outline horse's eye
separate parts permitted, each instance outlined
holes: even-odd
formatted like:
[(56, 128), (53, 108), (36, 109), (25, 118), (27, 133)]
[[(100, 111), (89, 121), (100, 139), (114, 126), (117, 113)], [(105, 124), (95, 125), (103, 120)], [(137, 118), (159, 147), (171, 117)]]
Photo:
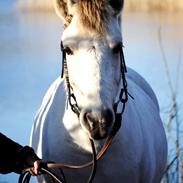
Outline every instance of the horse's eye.
[(122, 48), (122, 43), (120, 43), (116, 44), (112, 49), (112, 51), (114, 54), (118, 54), (121, 50)]
[(66, 54), (71, 55), (73, 55), (73, 52), (70, 47), (66, 46), (65, 48), (64, 46), (64, 52), (65, 50)]

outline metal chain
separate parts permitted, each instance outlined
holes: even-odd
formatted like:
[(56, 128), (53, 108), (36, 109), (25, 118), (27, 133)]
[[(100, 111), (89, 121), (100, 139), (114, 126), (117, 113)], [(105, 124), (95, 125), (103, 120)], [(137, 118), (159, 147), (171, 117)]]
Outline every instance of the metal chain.
[(62, 41), (61, 42), (62, 59), (62, 70), (61, 77), (62, 79), (64, 74), (65, 75), (65, 79), (68, 91), (68, 100), (71, 108), (73, 112), (77, 114), (78, 117), (80, 114), (80, 109), (77, 103), (76, 97), (75, 97), (74, 93), (71, 93), (71, 88), (72, 88), (70, 84), (69, 78), (69, 74), (67, 64), (66, 57), (66, 53), (64, 49)]

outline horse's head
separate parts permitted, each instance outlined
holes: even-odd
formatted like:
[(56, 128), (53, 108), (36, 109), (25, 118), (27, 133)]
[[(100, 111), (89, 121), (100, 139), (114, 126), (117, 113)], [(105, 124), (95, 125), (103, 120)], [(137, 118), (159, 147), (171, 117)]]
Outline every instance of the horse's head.
[(68, 23), (68, 15), (72, 15), (72, 20), (64, 31), (62, 38), (63, 46), (66, 52), (67, 65), (68, 65), (69, 78), (71, 89), (75, 96), (79, 107), (81, 110), (80, 117), (80, 122), (82, 127), (92, 139), (101, 139), (107, 136), (114, 122), (115, 118), (114, 109), (113, 109), (116, 98), (118, 94), (121, 76), (120, 65), (120, 51), (122, 43), (121, 29), (120, 24), (119, 17), (123, 4), (123, 0), (55, 0), (57, 13), (63, 18), (66, 24)]

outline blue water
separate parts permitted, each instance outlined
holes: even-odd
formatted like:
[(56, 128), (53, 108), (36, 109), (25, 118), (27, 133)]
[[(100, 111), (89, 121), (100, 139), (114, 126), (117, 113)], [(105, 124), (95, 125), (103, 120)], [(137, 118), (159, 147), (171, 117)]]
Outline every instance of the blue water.
[(0, 3), (0, 12), (10, 11), (12, 9), (16, 2), (16, 0), (1, 0)]
[[(62, 30), (62, 25), (60, 20), (53, 14), (21, 13), (17, 13), (9, 7), (14, 5), (15, 0), (1, 1), (0, 2), (0, 131), (21, 144), (25, 145), (29, 143), (29, 136), (34, 117), (43, 97), (49, 86), (60, 74), (60, 70), (61, 60), (59, 44)], [(125, 13), (123, 17), (123, 39), (125, 47), (125, 54), (127, 65), (133, 68), (144, 76), (154, 89), (159, 101), (161, 109), (162, 117), (166, 120), (166, 114), (163, 108), (167, 108), (171, 102), (171, 98), (161, 54), (158, 41), (158, 29), (161, 27), (163, 42), (165, 49), (172, 79), (175, 80), (176, 72), (176, 66), (178, 59), (179, 53), (183, 54), (183, 23), (180, 15), (168, 15), (133, 13)], [(17, 175), (13, 174), (0, 176), (0, 182), (8, 182), (12, 183), (17, 181)], [(178, 91), (178, 101), (181, 106), (183, 99), (181, 95), (183, 90), (183, 84), (180, 80)], [(180, 67), (180, 73), (183, 74), (183, 63)], [(183, 113), (180, 109), (180, 117)]]
[[(16, 141), (23, 145), (29, 144), (29, 137), (32, 124), (37, 110), (46, 91), (55, 78), (59, 77), (60, 71), (60, 65), (61, 61), (59, 41), (61, 36), (62, 26), (60, 25), (56, 15), (52, 15), (40, 14), (41, 15), (18, 14), (13, 11), (0, 12), (0, 131)], [(10, 174), (5, 176), (0, 176), (0, 182), (8, 181), (9, 183), (16, 182), (18, 176), (14, 174)]]

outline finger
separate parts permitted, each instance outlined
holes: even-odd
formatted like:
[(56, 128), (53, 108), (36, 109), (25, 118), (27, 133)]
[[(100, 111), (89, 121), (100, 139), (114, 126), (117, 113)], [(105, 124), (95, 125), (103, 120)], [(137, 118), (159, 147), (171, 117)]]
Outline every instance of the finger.
[(30, 168), (29, 171), (32, 176), (36, 176), (34, 169), (35, 168)]
[(34, 172), (36, 175), (40, 175), (41, 174), (40, 169), (40, 165), (41, 161), (35, 161), (34, 164)]

